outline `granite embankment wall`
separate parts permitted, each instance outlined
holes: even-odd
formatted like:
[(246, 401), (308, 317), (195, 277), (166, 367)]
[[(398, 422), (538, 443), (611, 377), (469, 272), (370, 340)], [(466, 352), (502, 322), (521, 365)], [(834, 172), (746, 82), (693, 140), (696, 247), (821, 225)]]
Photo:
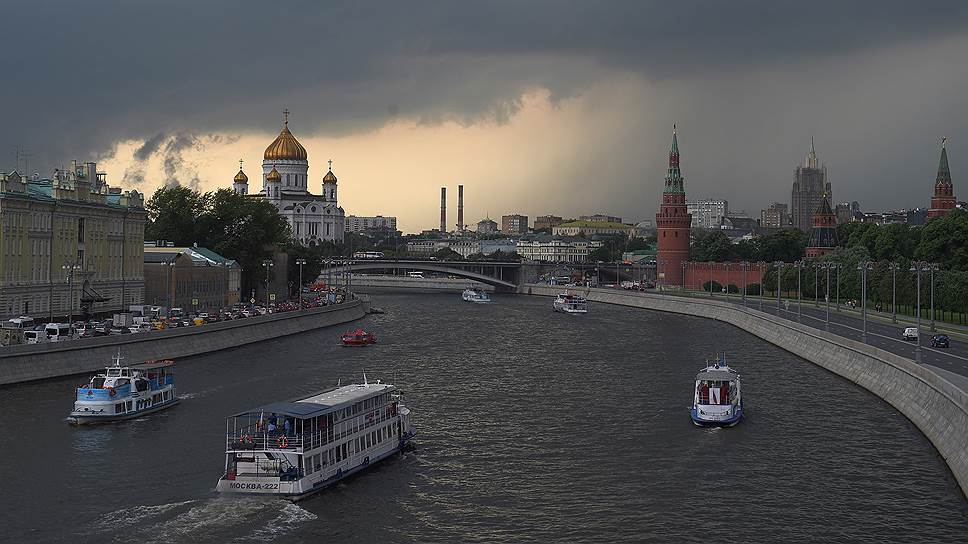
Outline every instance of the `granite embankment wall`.
[(294, 312), (270, 314), (237, 320), (213, 323), (198, 327), (178, 328), (131, 335), (96, 337), (56, 343), (11, 346), (0, 348), (0, 385), (85, 373), (102, 369), (109, 364), (120, 348), (125, 364), (133, 364), (146, 360), (188, 357), (348, 322), (364, 317), (369, 308), (369, 301), (357, 299), (343, 304)]
[(458, 278), (415, 278), (407, 276), (377, 275), (360, 275), (354, 274), (352, 278), (352, 286), (355, 291), (368, 293), (368, 289), (405, 289), (438, 290), (460, 292), (469, 287), (475, 287), (482, 288), (488, 291), (494, 291), (493, 287), (473, 280)]
[[(765, 313), (724, 302), (648, 293), (637, 293), (606, 289), (571, 289), (586, 295), (588, 300), (715, 319), (738, 327), (847, 379), (870, 391), (893, 406), (915, 424), (933, 444), (947, 463), (964, 493), (968, 496), (968, 393), (940, 376), (909, 359), (865, 344), (793, 322), (776, 318)], [(563, 288), (525, 284), (519, 291), (531, 295), (554, 296)]]

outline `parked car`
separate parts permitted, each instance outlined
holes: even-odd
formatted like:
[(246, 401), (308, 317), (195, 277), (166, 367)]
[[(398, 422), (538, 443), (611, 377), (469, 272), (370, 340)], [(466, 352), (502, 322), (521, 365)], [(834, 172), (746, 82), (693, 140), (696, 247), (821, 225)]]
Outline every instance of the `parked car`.
[(131, 331), (126, 327), (112, 327), (110, 330), (110, 335), (116, 335), (131, 334)]
[(949, 337), (943, 334), (939, 334), (932, 337), (930, 343), (931, 347), (938, 348), (949, 348)]
[(916, 327), (908, 327), (904, 329), (902, 335), (905, 341), (916, 341), (919, 336), (919, 329)]

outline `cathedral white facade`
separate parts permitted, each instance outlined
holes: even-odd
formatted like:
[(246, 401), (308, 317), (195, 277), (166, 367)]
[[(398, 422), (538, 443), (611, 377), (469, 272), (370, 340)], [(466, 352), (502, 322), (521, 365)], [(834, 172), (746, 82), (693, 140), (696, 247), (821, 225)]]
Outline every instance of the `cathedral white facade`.
[(234, 178), (233, 189), (236, 193), (270, 200), (291, 225), (293, 237), (303, 245), (314, 246), (323, 241), (343, 242), (345, 227), (345, 212), (337, 203), (337, 179), (332, 170), (332, 164), (322, 180), (322, 195), (313, 195), (308, 188), (308, 163), (306, 150), (289, 131), (287, 110), (283, 129), (279, 135), (265, 150), (262, 168), (262, 187), (259, 193), (248, 194), (248, 176), (243, 172), (240, 160), (240, 169)]

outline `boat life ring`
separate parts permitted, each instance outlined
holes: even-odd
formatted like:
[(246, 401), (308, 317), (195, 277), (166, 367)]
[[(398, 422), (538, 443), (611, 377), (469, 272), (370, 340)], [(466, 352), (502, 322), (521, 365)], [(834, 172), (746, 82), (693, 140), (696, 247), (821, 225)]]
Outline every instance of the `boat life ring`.
[(116, 390), (113, 387), (109, 386), (107, 388), (109, 396), (112, 397), (112, 398), (116, 396), (117, 394)]
[(253, 440), (251, 436), (247, 434), (243, 435), (240, 439), (240, 444), (252, 444)]
[(276, 441), (277, 446), (281, 449), (284, 449), (288, 447), (289, 443), (288, 444), (288, 439), (283, 435), (284, 436), (279, 436)]

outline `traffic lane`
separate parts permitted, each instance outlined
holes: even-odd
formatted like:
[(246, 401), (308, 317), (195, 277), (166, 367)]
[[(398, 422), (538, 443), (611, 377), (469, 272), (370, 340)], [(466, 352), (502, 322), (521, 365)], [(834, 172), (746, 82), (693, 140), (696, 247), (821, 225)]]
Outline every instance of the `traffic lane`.
[[(946, 350), (933, 349), (922, 344), (922, 363), (928, 363), (962, 375), (968, 376), (968, 358)], [(872, 329), (869, 322), (867, 338), (868, 344), (901, 356), (914, 360), (916, 344), (904, 341), (890, 334), (892, 327), (888, 326), (882, 326), (889, 334), (882, 334)], [(860, 320), (854, 319), (858, 327), (845, 323), (838, 323), (832, 317), (831, 322), (831, 332), (839, 336), (862, 342), (863, 338)], [(820, 330), (824, 329), (824, 319), (813, 316), (811, 312), (803, 311), (803, 324), (807, 325)], [(775, 305), (770, 308), (764, 307), (763, 311), (772, 315), (777, 315)], [(786, 310), (780, 309), (781, 317), (786, 319)], [(796, 312), (791, 315), (796, 320)], [(844, 321), (851, 321), (849, 317)]]
[[(862, 341), (862, 334), (863, 322), (862, 318), (851, 314), (837, 313), (831, 305), (830, 317), (831, 331), (846, 337)], [(867, 324), (868, 336), (879, 335), (896, 341), (901, 345), (910, 344), (912, 354), (915, 346), (913, 342), (904, 340), (902, 335), (905, 325), (899, 324), (884, 323), (878, 320), (868, 320)], [(816, 328), (823, 329), (826, 318), (826, 311), (822, 305), (819, 309), (807, 304), (802, 307), (803, 323)], [(968, 343), (957, 341), (951, 341), (951, 348), (938, 348), (940, 353), (968, 359)], [(796, 304), (791, 304), (788, 311), (785, 306), (781, 307), (780, 316), (794, 321), (798, 320)], [(921, 336), (922, 352), (929, 348), (932, 334), (926, 333), (922, 322), (922, 332)], [(776, 315), (775, 301), (772, 306), (764, 306), (763, 311)], [(856, 329), (851, 333), (842, 333), (838, 330), (843, 328)]]
[[(897, 340), (898, 342), (910, 344), (912, 351), (917, 343), (913, 341), (904, 341), (902, 331), (909, 325), (886, 323), (880, 321), (868, 320), (867, 324), (868, 332), (878, 334)], [(848, 326), (860, 330), (863, 326), (863, 319), (852, 314), (835, 314), (832, 310), (831, 315), (831, 323), (837, 323), (842, 326)], [(968, 358), (968, 343), (951, 339), (949, 348), (936, 348), (946, 353)], [(926, 331), (923, 322), (921, 335), (922, 349), (929, 347), (931, 338), (934, 334)], [(803, 313), (821, 321), (825, 320), (825, 312), (804, 308)]]

